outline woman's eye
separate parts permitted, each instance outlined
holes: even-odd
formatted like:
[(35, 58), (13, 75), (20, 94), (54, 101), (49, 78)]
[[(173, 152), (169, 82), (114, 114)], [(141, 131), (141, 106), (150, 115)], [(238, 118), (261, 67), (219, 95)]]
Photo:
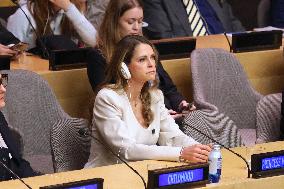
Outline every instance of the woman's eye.
[(145, 61), (145, 58), (141, 58), (140, 57), (139, 62), (141, 62), (141, 63)]
[(126, 21), (128, 22), (127, 23), (130, 25), (134, 23), (136, 21), (134, 19), (130, 19)]

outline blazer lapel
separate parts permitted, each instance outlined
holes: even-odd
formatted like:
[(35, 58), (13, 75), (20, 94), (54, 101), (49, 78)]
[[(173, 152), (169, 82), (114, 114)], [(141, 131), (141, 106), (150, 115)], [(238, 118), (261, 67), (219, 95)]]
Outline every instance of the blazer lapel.
[(12, 157), (18, 160), (20, 159), (20, 155), (18, 151), (17, 152), (17, 148), (10, 131), (8, 125), (4, 116), (2, 112), (0, 110), (0, 131), (3, 138), (8, 148), (11, 153)]
[[(215, 12), (219, 20), (223, 20), (221, 19), (224, 18), (223, 10), (221, 8), (218, 2), (216, 1), (218, 0), (207, 0), (207, 1)], [(222, 2), (223, 1), (219, 2), (222, 3)]]
[(164, 0), (164, 3), (168, 10), (172, 10), (177, 18), (176, 20), (181, 23), (181, 24), (186, 32), (188, 36), (192, 35), (192, 32), (189, 24), (188, 17), (184, 8), (184, 6), (182, 2), (182, 0)]

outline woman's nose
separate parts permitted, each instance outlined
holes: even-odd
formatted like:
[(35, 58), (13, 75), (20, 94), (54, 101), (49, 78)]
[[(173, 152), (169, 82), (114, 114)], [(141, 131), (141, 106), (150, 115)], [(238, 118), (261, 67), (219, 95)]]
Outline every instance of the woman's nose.
[(139, 30), (139, 23), (136, 21), (133, 25), (133, 29), (135, 30)]
[(150, 59), (148, 62), (148, 66), (151, 67), (155, 66), (155, 61)]
[(6, 92), (6, 89), (2, 83), (0, 86), (0, 91), (1, 93)]

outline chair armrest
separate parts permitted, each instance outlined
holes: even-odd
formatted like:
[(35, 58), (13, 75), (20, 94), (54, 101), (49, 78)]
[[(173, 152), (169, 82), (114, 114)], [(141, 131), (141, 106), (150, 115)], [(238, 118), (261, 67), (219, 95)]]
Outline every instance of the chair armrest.
[(256, 107), (256, 131), (257, 143), (271, 142), (274, 141), (279, 140), (280, 135), (280, 131), (281, 109), (282, 94), (277, 92), (277, 94), (273, 94), (267, 95), (260, 99), (257, 104)]
[(88, 121), (84, 119), (70, 118), (72, 119), (64, 119), (57, 122), (52, 126), (51, 133), (51, 150), (54, 168), (55, 172), (69, 171), (72, 170), (82, 169), (87, 161), (90, 153), (91, 139), (89, 136), (84, 136), (80, 135), (78, 131), (83, 128), (88, 128)]

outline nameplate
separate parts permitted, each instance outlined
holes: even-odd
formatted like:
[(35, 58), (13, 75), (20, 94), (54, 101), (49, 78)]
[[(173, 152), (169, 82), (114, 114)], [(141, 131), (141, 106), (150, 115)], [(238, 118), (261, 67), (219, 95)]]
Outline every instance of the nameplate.
[(284, 174), (284, 150), (280, 151), (270, 152), (258, 154), (253, 154), (251, 158), (251, 167), (252, 177), (255, 178), (260, 178), (272, 176), (280, 175)]
[(77, 48), (79, 49), (65, 50), (53, 50), (50, 52), (49, 63), (49, 69), (54, 71), (57, 70), (74, 69), (78, 68), (82, 68), (86, 67), (87, 63), (86, 61), (87, 55), (91, 48)]
[(156, 40), (151, 40), (151, 41), (155, 46), (158, 52), (159, 52), (159, 56), (161, 60), (171, 59), (184, 58), (189, 58), (192, 51), (195, 50), (196, 44), (196, 38), (188, 37), (181, 37), (177, 38), (164, 39)]
[(280, 30), (273, 30), (271, 31), (250, 32), (232, 34), (232, 52), (236, 53), (243, 52), (253, 51), (264, 50), (279, 49), (282, 44), (282, 33), (284, 33)]
[(194, 165), (186, 165), (175, 167), (165, 168), (154, 170), (149, 170), (148, 173), (148, 183), (147, 188), (150, 189), (170, 189), (185, 188), (201, 186), (205, 186), (208, 182), (208, 178), (209, 164), (196, 164)]
[(41, 187), (38, 189), (84, 189), (103, 189), (103, 185), (104, 179), (100, 178), (96, 178), (92, 179), (84, 180), (74, 182), (66, 183), (55, 185)]

